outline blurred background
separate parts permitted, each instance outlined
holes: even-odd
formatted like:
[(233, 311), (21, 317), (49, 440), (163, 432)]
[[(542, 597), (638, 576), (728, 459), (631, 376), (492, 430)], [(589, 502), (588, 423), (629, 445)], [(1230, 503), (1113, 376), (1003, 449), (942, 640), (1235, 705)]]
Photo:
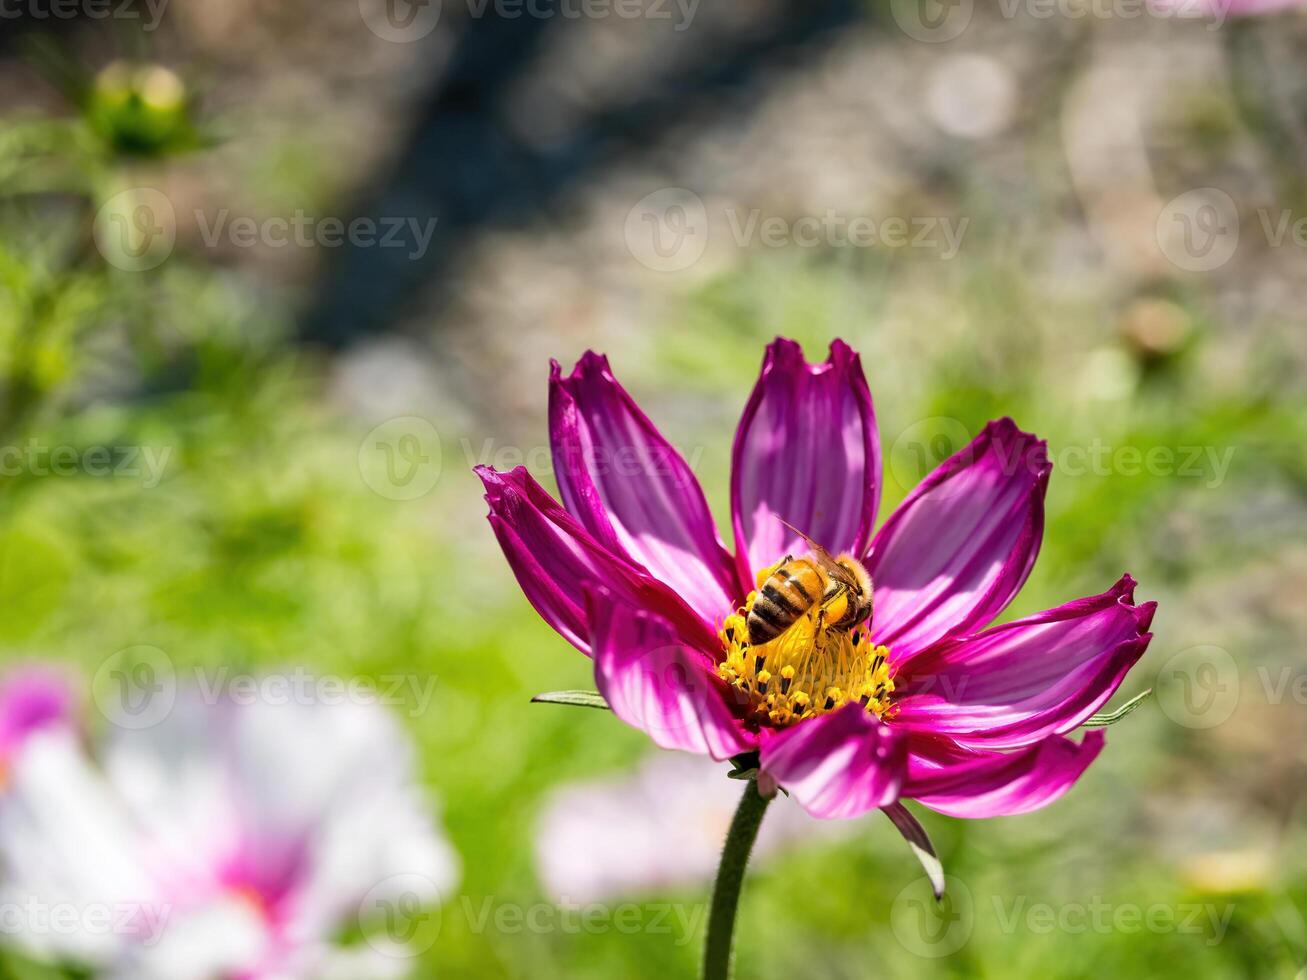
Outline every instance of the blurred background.
[[(740, 976), (1302, 977), (1307, 955), (1307, 872), (1302, 793), (1307, 735), (1307, 357), (1302, 306), (1307, 273), (1307, 13), (1184, 0), (717, 0), (207, 0), (14, 0), (0, 12), (0, 642), (4, 660), (73, 663), (86, 681), (89, 738), (111, 725), (92, 682), (123, 649), (161, 650), (178, 676), (309, 671), (394, 686), (389, 708), (418, 745), (421, 782), (443, 801), (443, 825), (464, 869), (440, 907), (438, 934), (397, 975), (484, 978), (693, 976), (713, 859), (737, 792), (720, 770), (666, 757), (606, 713), (527, 702), (538, 691), (592, 686), (587, 662), (536, 617), (497, 551), (472, 465), (526, 466), (552, 487), (545, 412), (547, 367), (595, 347), (694, 467), (724, 528), (733, 430), (770, 338), (793, 335), (817, 361), (837, 335), (860, 350), (876, 402), (887, 471), (881, 516), (990, 418), (1006, 414), (1048, 440), (1054, 465), (1043, 554), (1008, 619), (1106, 588), (1125, 570), (1160, 604), (1152, 647), (1115, 702), (1154, 687), (1158, 696), (1108, 731), (1108, 749), (1066, 799), (1036, 815), (974, 823), (923, 814), (953, 880), (946, 915), (928, 911), (919, 867), (883, 818), (830, 828), (773, 807), (774, 837), (754, 868), (741, 909)], [(13, 948), (0, 961), (4, 977), (79, 976)]]

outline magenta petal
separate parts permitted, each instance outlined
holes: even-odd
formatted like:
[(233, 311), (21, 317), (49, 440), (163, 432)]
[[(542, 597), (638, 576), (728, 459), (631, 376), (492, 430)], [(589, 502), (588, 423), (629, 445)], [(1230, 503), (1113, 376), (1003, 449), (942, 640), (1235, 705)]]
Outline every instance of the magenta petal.
[(683, 603), (675, 593), (624, 558), (609, 551), (580, 526), (521, 466), (505, 474), (481, 465), (475, 469), (485, 485), (491, 526), (526, 597), (552, 627), (583, 652), (590, 653), (591, 626), (585, 600), (586, 588), (604, 586), (634, 606), (652, 610), (670, 620), (695, 642), (707, 645), (716, 643), (715, 631)]
[(1044, 519), (1044, 498), (1050, 470), (1045, 443), (1018, 429), (1010, 418), (990, 422), (969, 445), (936, 468), (898, 507), (875, 537), (867, 564), (875, 586), (876, 641), (890, 646), (899, 664), (940, 637), (982, 628), (1008, 605), (1028, 576), (1041, 544)]
[(895, 680), (899, 687), (894, 725), (916, 732), (944, 735), (965, 746), (996, 749), (1022, 746), (1075, 729), (1111, 697), (1132, 665), (1140, 658), (1152, 636), (1147, 632), (1156, 603), (1133, 604), (1134, 581), (1127, 574), (1107, 593), (1083, 599), (973, 636), (947, 640), (914, 657)]
[(605, 357), (588, 351), (565, 379), (555, 361), (551, 366), (549, 414), (553, 457), (561, 498), (568, 511), (598, 540), (616, 553), (627, 556), (672, 588), (709, 622), (717, 626), (744, 596), (730, 554), (722, 544), (700, 485), (684, 459), (664, 438), (615, 379)]
[(860, 704), (852, 703), (834, 712), (799, 723), (781, 731), (763, 744), (760, 755), (761, 774), (788, 790), (811, 815), (825, 819), (847, 819), (896, 801), (906, 771), (906, 739), (871, 715)]
[(0, 681), (0, 764), (5, 757), (15, 751), (30, 734), (46, 727), (70, 723), (75, 710), (76, 699), (67, 678), (55, 669), (34, 664), (11, 669)]
[(934, 810), (954, 817), (979, 818), (1025, 813), (1045, 806), (1064, 795), (1098, 755), (1105, 743), (1102, 731), (1086, 732), (1080, 744), (1060, 736), (1051, 736), (1016, 752), (967, 752), (959, 751), (930, 753), (934, 758), (920, 758), (914, 750), (902, 794)]
[(733, 445), (732, 508), (740, 571), (750, 583), (756, 571), (787, 554), (808, 551), (802, 540), (780, 522), (785, 520), (836, 554), (843, 552), (862, 554), (870, 537), (879, 503), (881, 467), (880, 447), (872, 401), (859, 358), (843, 341), (834, 341), (827, 362), (811, 366), (804, 359), (801, 347), (793, 341), (778, 338), (767, 349), (760, 377), (745, 408)]
[(666, 620), (632, 608), (605, 589), (590, 594), (596, 685), (616, 715), (628, 724), (645, 732), (660, 747), (706, 754), (719, 761), (756, 748), (756, 741), (730, 712), (708, 656), (687, 644)]

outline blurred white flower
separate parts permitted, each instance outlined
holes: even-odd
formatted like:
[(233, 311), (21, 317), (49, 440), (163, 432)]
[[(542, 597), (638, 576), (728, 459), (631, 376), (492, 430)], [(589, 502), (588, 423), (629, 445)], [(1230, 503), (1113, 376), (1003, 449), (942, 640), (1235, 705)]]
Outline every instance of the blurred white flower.
[[(102, 748), (102, 768), (97, 770), (81, 750), (70, 725), (51, 726), (26, 738), (7, 790), (0, 798), (0, 846), (6, 901), (45, 910), (60, 906), (74, 910), (68, 927), (20, 921), (17, 938), (35, 952), (92, 966), (105, 976), (135, 980), (205, 980), (238, 976), (245, 980), (333, 977), (392, 977), (406, 972), (402, 936), (369, 937), (369, 948), (342, 950), (332, 940), (349, 926), (394, 928), (386, 903), (401, 901), (410, 920), (417, 904), (430, 909), (458, 882), (459, 859), (432, 824), (429, 807), (415, 781), (413, 747), (381, 707), (362, 704), (207, 704), (196, 695), (182, 697), (165, 721), (148, 729), (115, 731)], [(90, 923), (93, 909), (108, 908), (110, 927)]]
[(951, 135), (973, 139), (980, 139), (996, 136), (1009, 126), (1015, 114), (1017, 105), (1017, 83), (1014, 71), (996, 57), (970, 53), (953, 55), (941, 59), (930, 75), (926, 90), (927, 106), (930, 117), (940, 128)]
[[(727, 831), (745, 784), (726, 778), (726, 768), (703, 757), (661, 752), (649, 756), (634, 772), (615, 778), (575, 782), (555, 789), (546, 802), (536, 825), (535, 848), (537, 871), (547, 894), (557, 901), (583, 903), (679, 888), (701, 887), (713, 880)], [(755, 843), (754, 864), (804, 841), (849, 839), (864, 829), (861, 821), (823, 821), (814, 819), (784, 796), (774, 803)]]
[(0, 930), (34, 955), (102, 966), (113, 959), (133, 928), (148, 934), (158, 897), (130, 854), (132, 834), (126, 812), (88, 761), (74, 718), (75, 697), (63, 676), (43, 668), (25, 668), (11, 672), (0, 684), (0, 911)]

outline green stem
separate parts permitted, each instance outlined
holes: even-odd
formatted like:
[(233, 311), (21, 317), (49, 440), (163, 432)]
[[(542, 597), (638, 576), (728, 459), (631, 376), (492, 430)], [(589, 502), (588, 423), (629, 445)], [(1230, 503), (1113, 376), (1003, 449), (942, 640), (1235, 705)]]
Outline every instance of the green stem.
[(714, 887), (704, 955), (703, 980), (730, 980), (732, 940), (738, 903), (748, 859), (770, 799), (758, 794), (756, 781), (750, 780), (747, 784), (726, 839)]

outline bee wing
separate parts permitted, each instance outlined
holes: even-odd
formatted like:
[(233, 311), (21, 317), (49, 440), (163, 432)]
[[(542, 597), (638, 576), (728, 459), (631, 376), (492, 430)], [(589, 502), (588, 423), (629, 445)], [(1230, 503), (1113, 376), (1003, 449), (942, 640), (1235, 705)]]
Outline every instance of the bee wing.
[(856, 586), (857, 582), (853, 575), (844, 566), (840, 565), (830, 553), (821, 545), (805, 533), (783, 519), (777, 518), (783, 525), (803, 539), (811, 550), (813, 555), (826, 572), (842, 583), (849, 586)]

